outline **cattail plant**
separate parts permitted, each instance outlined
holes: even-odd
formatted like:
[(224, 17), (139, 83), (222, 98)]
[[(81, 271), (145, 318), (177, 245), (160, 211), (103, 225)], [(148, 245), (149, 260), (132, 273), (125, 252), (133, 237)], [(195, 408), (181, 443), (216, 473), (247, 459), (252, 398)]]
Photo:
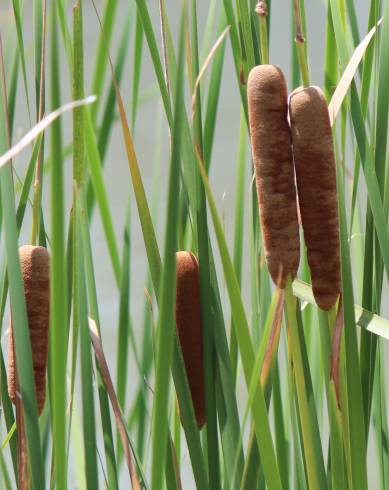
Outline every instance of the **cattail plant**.
[(311, 272), (313, 292), (317, 303), (323, 310), (329, 310), (336, 302), (341, 290), (339, 239), (338, 206), (337, 198), (335, 162), (332, 135), (328, 110), (324, 94), (319, 87), (312, 86), (298, 88), (291, 94), (289, 109), (295, 167), (301, 218), (307, 250), (308, 262)]
[[(25, 245), (19, 248), (19, 252), (26, 304), (31, 346), (36, 394), (38, 406), (38, 413), (41, 414), (44, 406), (46, 391), (46, 371), (48, 352), (48, 341), (49, 319), (50, 300), (49, 271), (50, 257), (46, 248), (38, 246)], [(8, 391), (11, 400), (15, 403), (16, 399), (17, 382), (16, 375), (16, 361), (15, 357), (12, 321), (11, 322), (9, 341), (8, 364)]]
[(186, 369), (191, 394), (197, 422), (199, 429), (206, 423), (205, 400), (204, 375), (203, 354), (203, 346), (201, 316), (199, 273), (198, 263), (196, 258), (192, 253), (185, 251), (181, 251), (176, 253), (176, 272), (177, 276), (176, 289), (176, 321), (179, 339)]
[(280, 68), (273, 65), (261, 65), (252, 69), (249, 75), (247, 88), (251, 141), (264, 246), (266, 259), (271, 276), (277, 287), (284, 288), (287, 276), (294, 278), (298, 268), (300, 251), (295, 184), (289, 126), (287, 119), (287, 91), (285, 79)]

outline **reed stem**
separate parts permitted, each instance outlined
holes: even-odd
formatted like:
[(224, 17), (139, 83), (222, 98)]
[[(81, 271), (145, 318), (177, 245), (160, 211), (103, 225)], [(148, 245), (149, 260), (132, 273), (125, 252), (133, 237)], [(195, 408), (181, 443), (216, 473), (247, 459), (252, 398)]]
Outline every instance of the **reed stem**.
[[(41, 180), (42, 176), (42, 162), (43, 150), (41, 145), (37, 159), (35, 176), (33, 201), (32, 220), (31, 244), (36, 246), (39, 233), (39, 229), (41, 212), (42, 192)], [(44, 75), (45, 59), (46, 29), (46, 13), (47, 9), (46, 4), (46, 0), (44, 0), (42, 10), (42, 24), (43, 28), (41, 52), (40, 81), (39, 94), (38, 122), (43, 118), (44, 110), (45, 86), (45, 77)]]
[(310, 81), (309, 72), (306, 54), (306, 47), (305, 38), (303, 34), (302, 24), (301, 20), (299, 0), (293, 0), (295, 22), (296, 32), (295, 40), (296, 44), (298, 61), (300, 69), (303, 85), (304, 87), (308, 87), (310, 85)]
[(267, 8), (266, 0), (262, 0), (257, 3), (255, 10), (258, 15), (259, 19), (260, 48), (262, 64), (269, 64), (269, 54), (268, 41), (267, 18), (268, 13)]

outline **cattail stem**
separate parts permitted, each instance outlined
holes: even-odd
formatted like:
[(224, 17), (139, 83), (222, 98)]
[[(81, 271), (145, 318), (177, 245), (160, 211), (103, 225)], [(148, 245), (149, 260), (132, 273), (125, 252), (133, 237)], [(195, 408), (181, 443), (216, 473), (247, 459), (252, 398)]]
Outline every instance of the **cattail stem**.
[[(83, 21), (82, 4), (79, 0), (73, 7), (73, 32), (74, 46), (73, 85), (73, 99), (76, 100), (84, 98), (84, 62), (83, 39)], [(83, 184), (85, 171), (85, 151), (84, 128), (84, 107), (79, 107), (73, 111), (73, 178), (76, 183), (76, 189), (80, 189)]]
[(260, 46), (261, 58), (262, 64), (268, 64), (269, 62), (268, 34), (267, 25), (267, 16), (268, 14), (266, 0), (261, 0), (256, 4), (255, 10), (258, 15), (259, 19), (259, 24)]
[(332, 335), (334, 330), (336, 318), (337, 316), (338, 303), (336, 303), (328, 310), (327, 314), (328, 318), (328, 323), (330, 327), (331, 337)]
[[(41, 212), (42, 190), (41, 186), (42, 166), (42, 147), (41, 147), (37, 158), (35, 175), (33, 203), (32, 220), (31, 244), (36, 246), (39, 229)], [(46, 0), (44, 0), (42, 7), (42, 23), (43, 29), (42, 38), (41, 55), (40, 78), (39, 97), (38, 120), (39, 121), (43, 118), (44, 108), (45, 86), (45, 79), (44, 74), (45, 60), (46, 28)]]
[[(35, 245), (37, 242), (38, 232), (40, 220), (40, 212), (41, 192), (41, 188), (40, 179), (36, 178), (34, 182), (34, 191), (32, 209), (32, 223), (31, 240), (31, 244)], [(38, 159), (40, 158), (38, 155)], [(41, 152), (41, 150), (38, 151)]]
[(295, 22), (296, 32), (295, 40), (296, 44), (298, 60), (299, 65), (303, 84), (304, 87), (308, 87), (310, 85), (310, 81), (309, 72), (306, 53), (306, 47), (305, 38), (303, 34), (300, 10), (299, 0), (293, 0)]
[(285, 307), (287, 323), (288, 348), (289, 362), (293, 368), (293, 373), (295, 380), (295, 386), (300, 415), (303, 447), (306, 457), (309, 453), (314, 455), (316, 464), (307, 465), (307, 477), (309, 488), (320, 488), (320, 481), (325, 481), (325, 471), (323, 459), (315, 455), (314, 446), (314, 432), (319, 429), (312, 424), (313, 420), (310, 415), (310, 408), (307, 393), (306, 380), (303, 364), (303, 346), (299, 329), (300, 328), (296, 317), (296, 299), (293, 294), (292, 283), (290, 276), (286, 279), (285, 292)]

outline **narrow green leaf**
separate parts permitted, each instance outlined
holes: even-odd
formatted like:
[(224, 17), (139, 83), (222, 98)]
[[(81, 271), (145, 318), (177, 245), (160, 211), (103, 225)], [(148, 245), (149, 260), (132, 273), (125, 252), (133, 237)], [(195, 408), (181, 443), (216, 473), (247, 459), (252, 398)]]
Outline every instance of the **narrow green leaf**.
[[(53, 123), (51, 130), (51, 150), (52, 160), (56, 163), (51, 168), (51, 245), (52, 251), (50, 273), (51, 304), (50, 319), (50, 337), (51, 397), (54, 461), (55, 478), (58, 490), (65, 490), (67, 485), (66, 420), (66, 376), (68, 333), (67, 296), (67, 274), (65, 258), (64, 177), (62, 154), (62, 145), (61, 124), (59, 120)], [(60, 84), (57, 28), (56, 24), (57, 12), (55, 5), (53, 5), (51, 29), (51, 104), (53, 110), (60, 106)]]
[(2, 449), (0, 448), (0, 477), (0, 484), (3, 485), (6, 490), (12, 490), (12, 486), (7, 467), (6, 462), (4, 458)]
[(331, 454), (331, 480), (333, 489), (339, 489), (344, 488), (346, 479), (344, 453), (342, 435), (342, 419), (338, 404), (334, 383), (331, 380), (329, 387), (329, 414), (331, 429), (331, 448), (330, 446)]
[(71, 35), (68, 28), (65, 7), (65, 0), (58, 0), (57, 4), (59, 21), (60, 23), (65, 49), (68, 61), (71, 67), (73, 63), (73, 59), (72, 42)]
[(30, 106), (28, 89), (26, 64), (25, 55), (24, 42), (23, 38), (22, 15), (22, 11), (19, 0), (13, 0), (13, 8), (15, 19), (15, 23), (17, 34), (19, 52), (22, 66), (22, 70), (24, 87), (27, 102), (28, 110), (30, 115)]
[[(112, 81), (110, 87), (106, 100), (101, 123), (98, 133), (98, 148), (101, 159), (101, 163), (104, 167), (105, 163), (109, 140), (116, 119), (115, 116), (115, 95), (116, 95), (114, 83)], [(128, 12), (121, 36), (117, 57), (115, 64), (115, 75), (117, 82), (119, 85), (122, 78), (125, 62), (128, 51), (128, 45), (132, 28), (132, 3), (129, 4)], [(95, 197), (93, 188), (93, 184), (89, 180), (88, 184), (87, 191), (88, 214), (91, 216), (95, 201)]]
[[(213, 60), (209, 84), (206, 112), (204, 124), (204, 133), (203, 137), (204, 151), (204, 157), (207, 167), (208, 172), (211, 164), (212, 149), (214, 144), (214, 138), (219, 99), (224, 59), (225, 47), (225, 43), (224, 41), (218, 49)], [(218, 30), (219, 35), (226, 27), (226, 20), (224, 10), (220, 15)]]
[(136, 16), (135, 45), (134, 43), (134, 63), (132, 91), (132, 127), (134, 130), (135, 125), (138, 103), (139, 92), (139, 88), (141, 72), (141, 68), (143, 48), (143, 39), (144, 37), (143, 28), (139, 13), (137, 13)]
[(98, 483), (97, 458), (96, 429), (93, 388), (93, 379), (90, 342), (89, 332), (85, 275), (83, 262), (81, 226), (80, 225), (80, 208), (78, 205), (76, 213), (77, 233), (78, 237), (77, 244), (77, 264), (78, 268), (77, 272), (78, 282), (78, 309), (80, 324), (80, 342), (81, 364), (82, 394), (83, 418), (84, 451), (85, 463), (85, 477), (87, 488), (91, 490), (99, 488)]
[[(199, 259), (201, 313), (203, 332), (203, 342), (205, 389), (205, 398), (207, 425), (206, 432), (207, 440), (209, 487), (215, 490), (221, 488), (219, 461), (215, 385), (213, 381), (215, 376), (215, 350), (212, 339), (212, 315), (210, 273), (210, 262), (208, 242), (208, 231), (205, 195), (199, 174), (197, 176), (197, 203), (195, 220), (196, 222)], [(191, 33), (192, 63), (192, 86), (195, 87), (196, 80), (199, 74), (197, 13), (196, 1), (191, 0)], [(201, 101), (201, 91), (199, 86), (196, 95), (195, 110), (193, 121), (193, 136), (194, 144), (203, 154), (203, 143)]]
[(168, 198), (167, 216), (165, 234), (165, 241), (164, 264), (162, 270), (157, 333), (157, 349), (155, 393), (153, 406), (152, 433), (152, 475), (151, 486), (152, 490), (159, 490), (162, 479), (167, 448), (166, 446), (168, 430), (168, 402), (170, 371), (173, 354), (174, 322), (174, 309), (176, 278), (176, 265), (177, 235), (176, 224), (178, 216), (178, 198), (180, 159), (181, 125), (182, 111), (182, 92), (183, 88), (182, 77), (184, 37), (183, 24), (184, 17), (182, 13), (180, 36), (179, 53), (179, 66), (175, 99), (174, 127), (172, 138), (172, 148)]
[(373, 407), (374, 411), (373, 415), (376, 435), (376, 443), (378, 455), (378, 468), (381, 484), (381, 488), (386, 489), (388, 484), (389, 458), (385, 448), (389, 439), (388, 434), (388, 426), (387, 409), (385, 382), (384, 358), (382, 342), (379, 342), (378, 349), (378, 354), (376, 358), (377, 366), (377, 372), (375, 378), (374, 399), (374, 403)]
[[(214, 200), (202, 162), (199, 161), (198, 165), (206, 192), (218, 243), (231, 305), (233, 323), (241, 355), (243, 367), (247, 385), (249, 385), (251, 375), (254, 365), (254, 353), (249, 333), (247, 320), (237, 280), (229, 254), (222, 227), (216, 208)], [(262, 463), (267, 485), (271, 488), (282, 488), (280, 476), (276, 460), (264, 396), (261, 386), (258, 383), (258, 388), (254, 397), (252, 407), (252, 413), (255, 424), (256, 434)]]
[[(105, 8), (103, 16), (102, 28), (100, 32), (96, 54), (94, 71), (91, 92), (100, 98), (105, 78), (106, 67), (108, 61), (105, 52), (109, 47), (113, 33), (115, 17), (117, 12), (118, 2), (117, 0), (107, 0), (105, 4)], [(95, 121), (98, 106), (93, 106), (91, 113), (92, 121)]]
[[(0, 180), (6, 252), (7, 256), (7, 265), (15, 344), (16, 361), (24, 412), (25, 427), (27, 438), (28, 452), (31, 464), (31, 477), (34, 488), (44, 488), (44, 475), (41, 449), (36, 447), (36, 441), (40, 439), (39, 430), (37, 405), (35, 392), (30, 341), (26, 308), (24, 297), (24, 292), (19, 260), (18, 245), (18, 237), (11, 165), (7, 164), (0, 171)], [(4, 136), (5, 116), (3, 109), (0, 114), (0, 133)], [(0, 137), (0, 151), (5, 152), (6, 144), (4, 137)], [(3, 107), (6, 107), (6, 101), (3, 101)]]
[(130, 283), (130, 259), (131, 237), (130, 205), (128, 205), (126, 223), (124, 231), (123, 248), (122, 273), (121, 279), (120, 292), (119, 318), (117, 348), (117, 394), (119, 405), (123, 411), (125, 407), (126, 391), (128, 378), (127, 367), (128, 352), (129, 322), (130, 322), (129, 313)]
[(102, 168), (95, 135), (90, 110), (85, 110), (85, 140), (87, 159), (95, 195), (99, 206), (108, 248), (115, 276), (116, 281), (119, 285), (120, 277), (120, 262), (117, 244), (110, 211), (109, 206), (109, 202), (102, 172)]
[[(161, 269), (161, 261), (156, 238), (144, 189), (130, 131), (128, 125), (123, 104), (117, 84), (115, 84), (117, 98), (128, 158), (136, 201), (144, 239), (154, 289), (159, 297), (158, 290), (159, 292)], [(186, 436), (194, 474), (198, 487), (206, 489), (208, 486), (205, 471), (202, 452), (189, 389), (188, 382), (186, 378), (185, 369), (178, 342), (177, 335), (175, 335), (173, 366), (173, 376), (180, 404), (182, 408), (182, 422)], [(147, 10), (142, 10), (145, 14), (145, 20), (150, 31), (144, 27), (146, 36), (148, 32), (153, 35), (152, 27), (150, 21)], [(142, 22), (144, 22), (143, 15)]]
[(301, 327), (296, 317), (296, 308), (290, 281), (286, 285), (285, 294), (286, 311), (288, 323), (288, 336), (291, 347), (291, 352), (293, 369), (297, 394), (297, 400), (298, 414), (301, 421), (302, 443), (302, 450), (304, 451), (307, 475), (309, 487), (316, 488), (326, 488), (326, 479), (319, 432), (314, 403), (308, 363), (306, 356), (304, 341), (304, 334)]
[[(1, 350), (0, 355), (0, 377), (1, 399), (1, 404), (8, 433), (12, 433), (13, 427), (16, 427), (15, 422), (12, 403), (9, 398), (8, 394), (7, 385), (7, 379), (5, 366), (3, 354)], [(14, 435), (9, 441), (8, 445), (10, 450), (15, 479), (17, 478), (17, 449), (16, 436)]]
[(250, 14), (247, 0), (237, 0), (237, 4), (238, 20), (242, 34), (242, 37), (244, 45), (243, 49), (246, 57), (247, 57), (247, 72), (244, 74), (247, 76), (249, 71), (255, 64), (255, 60), (253, 46), (253, 42), (251, 26), (251, 18)]
[[(373, 313), (355, 304), (354, 308), (356, 323), (364, 329), (386, 339), (389, 339), (389, 320)], [(311, 304), (316, 305), (311, 286), (300, 280), (296, 279), (293, 284), (293, 293), (302, 300)]]
[[(91, 238), (89, 228), (89, 222), (86, 210), (85, 194), (82, 191), (78, 199), (78, 204), (81, 209), (81, 215), (83, 250), (83, 260), (85, 264), (85, 270), (90, 313), (95, 321), (101, 335), (98, 302), (95, 277), (94, 272), (94, 264), (92, 252)], [(118, 488), (118, 479), (114, 448), (111, 420), (108, 397), (107, 393), (104, 387), (102, 378), (99, 367), (97, 365), (96, 375), (99, 397), (101, 419), (104, 438), (104, 446), (107, 468), (107, 475), (110, 488), (114, 489)]]
[(34, 2), (33, 7), (34, 33), (34, 50), (35, 72), (35, 90), (36, 112), (36, 118), (38, 121), (40, 102), (41, 73), (42, 60), (43, 32), (44, 31), (43, 6), (42, 0), (38, 0)]
[(362, 396), (362, 387), (361, 383), (354, 307), (352, 277), (351, 275), (350, 260), (347, 227), (344, 200), (344, 190), (342, 184), (340, 166), (338, 162), (337, 169), (337, 186), (339, 202), (340, 234), (341, 261), (344, 322), (345, 356), (347, 390), (349, 434), (350, 440), (344, 443), (349, 444), (351, 457), (351, 479), (353, 488), (360, 489), (367, 489), (366, 445), (363, 407)]
[[(357, 90), (354, 82), (351, 83), (351, 103), (350, 107), (355, 136), (358, 144), (358, 148), (364, 172), (368, 193), (369, 200), (374, 220), (376, 230), (387, 277), (389, 278), (389, 239), (388, 226), (384, 215), (382, 202), (380, 195), (378, 182), (373, 163), (372, 155), (367, 136)], [(330, 0), (331, 2), (335, 33), (341, 64), (345, 67), (348, 61), (348, 52), (338, 11), (336, 5), (336, 0)]]
[[(246, 159), (246, 150), (247, 142), (246, 140), (247, 128), (245, 123), (243, 111), (241, 111), (240, 121), (239, 142), (237, 167), (236, 190), (235, 211), (234, 234), (234, 239), (233, 260), (235, 271), (239, 285), (241, 286), (243, 243), (244, 215), (244, 183)], [(238, 359), (238, 348), (233, 326), (231, 326), (231, 336), (230, 343), (231, 359), (234, 375), (236, 379)]]

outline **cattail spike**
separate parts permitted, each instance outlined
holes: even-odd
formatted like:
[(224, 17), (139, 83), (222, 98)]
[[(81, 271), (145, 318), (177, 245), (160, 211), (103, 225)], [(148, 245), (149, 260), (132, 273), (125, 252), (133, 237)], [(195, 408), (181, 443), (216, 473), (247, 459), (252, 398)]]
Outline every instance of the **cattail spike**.
[(182, 351), (195, 412), (198, 425), (200, 429), (206, 422), (205, 400), (204, 377), (203, 354), (203, 343), (201, 317), (200, 288), (199, 281), (199, 271), (197, 259), (191, 252), (181, 251), (176, 254), (177, 283), (176, 288), (176, 321), (179, 339)]
[[(30, 338), (33, 364), (36, 394), (39, 414), (41, 414), (44, 406), (46, 391), (46, 373), (48, 350), (48, 341), (50, 298), (50, 292), (49, 281), (50, 273), (49, 268), (50, 258), (47, 249), (43, 247), (27, 245), (20, 247), (19, 252), (22, 275), (23, 280)], [(15, 404), (16, 390), (16, 364), (14, 348), (14, 330), (11, 322), (9, 337), (8, 364), (8, 391), (11, 399)]]
[(292, 134), (293, 149), (301, 217), (307, 249), (308, 261), (311, 271), (313, 292), (317, 303), (323, 310), (328, 310), (337, 302), (341, 289), (338, 206), (336, 184), (336, 173), (332, 134), (327, 104), (323, 92), (319, 87), (312, 86), (307, 88), (298, 88), (290, 96), (290, 118)]
[(252, 69), (249, 75), (247, 91), (252, 152), (255, 170), (259, 207), (265, 254), (270, 274), (275, 284), (284, 289), (287, 276), (294, 278), (297, 272), (299, 261), (300, 251), (295, 182), (289, 127), (287, 119), (287, 91), (285, 79), (280, 68), (273, 65), (261, 65)]

